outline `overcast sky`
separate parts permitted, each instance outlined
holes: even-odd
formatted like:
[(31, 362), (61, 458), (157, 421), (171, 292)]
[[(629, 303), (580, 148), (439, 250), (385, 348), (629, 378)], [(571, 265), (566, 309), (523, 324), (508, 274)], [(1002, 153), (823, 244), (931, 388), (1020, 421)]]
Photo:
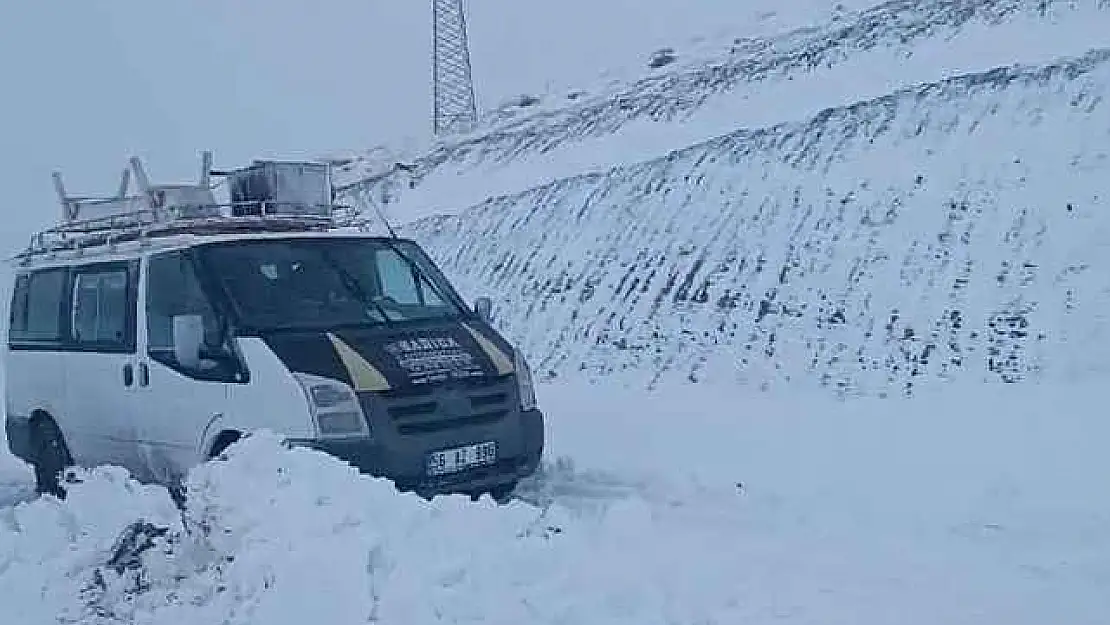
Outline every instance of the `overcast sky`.
[[(312, 157), (333, 150), (351, 150), (427, 137), (430, 125), (431, 0), (4, 0), (0, 11), (0, 161), (5, 193), (0, 240), (4, 256), (35, 227), (54, 222), (59, 212), (49, 177), (52, 169), (60, 169), (72, 194), (110, 194), (129, 155), (143, 156), (151, 177), (159, 182), (192, 180), (197, 175), (199, 151), (213, 148), (217, 166), (237, 166), (259, 156)], [(654, 47), (726, 29), (741, 0), (571, 0), (469, 0), (467, 8), (478, 98), (485, 108), (514, 94), (593, 81), (608, 67), (641, 65)]]

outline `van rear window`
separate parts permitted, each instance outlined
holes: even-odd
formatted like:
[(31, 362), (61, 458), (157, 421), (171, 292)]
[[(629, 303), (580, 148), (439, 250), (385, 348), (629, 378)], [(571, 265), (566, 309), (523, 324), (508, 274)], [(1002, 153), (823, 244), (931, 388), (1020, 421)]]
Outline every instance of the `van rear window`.
[(60, 341), (62, 337), (62, 304), (64, 299), (67, 271), (63, 267), (38, 271), (18, 278), (13, 295), (11, 317), (10, 336), (13, 341), (40, 342), (49, 342)]

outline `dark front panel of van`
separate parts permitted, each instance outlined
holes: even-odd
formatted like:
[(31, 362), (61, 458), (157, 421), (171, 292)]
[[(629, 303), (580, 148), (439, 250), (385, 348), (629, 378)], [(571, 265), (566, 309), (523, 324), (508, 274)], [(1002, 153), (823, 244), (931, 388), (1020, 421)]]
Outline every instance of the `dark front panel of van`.
[(262, 335), (262, 339), (290, 371), (311, 374), (344, 382), (350, 384), (352, 380), (348, 370), (325, 332), (283, 332)]
[[(359, 393), (360, 403), (370, 428), (370, 437), (345, 440), (318, 440), (302, 442), (346, 461), (363, 472), (392, 480), (401, 489), (430, 494), (457, 492), (474, 492), (511, 485), (534, 472), (540, 463), (544, 445), (543, 415), (537, 410), (521, 412), (515, 378), (509, 375), (412, 386), (389, 391)], [(444, 474), (432, 474), (429, 470), (432, 454), (465, 446), (490, 444), (496, 447), (496, 461)]]
[[(452, 381), (477, 380), (505, 375), (511, 371), (512, 349), (500, 336), (479, 322), (467, 320), (466, 324), (456, 321), (446, 322), (441, 320), (427, 323), (307, 332), (278, 332), (265, 334), (261, 337), (290, 370), (340, 380), (360, 390), (356, 383), (357, 374), (339, 351), (347, 349), (385, 378), (388, 388), (373, 389), (397, 391)], [(488, 345), (482, 346), (474, 333)]]
[[(535, 470), (543, 448), (542, 415), (537, 411), (522, 413), (510, 346), (494, 332), (480, 323), (439, 323), (416, 326), (348, 329), (316, 333), (282, 333), (262, 337), (291, 370), (341, 380), (355, 388), (371, 431), (369, 439), (314, 441), (306, 442), (352, 463), (362, 471), (390, 478), (401, 487), (432, 492), (479, 489), (486, 485), (509, 484)], [(470, 467), (456, 473), (432, 476), (427, 469), (430, 454), (463, 446), (495, 443), (497, 460), (490, 465)], [(374, 368), (372, 379), (384, 384), (372, 389), (359, 388), (359, 381), (366, 385), (363, 365)]]
[[(510, 375), (444, 383), (377, 393), (365, 393), (360, 396), (363, 409), (370, 423), (373, 441), (379, 445), (378, 454), (371, 462), (377, 466), (364, 467), (390, 477), (402, 485), (413, 487), (440, 487), (452, 484), (471, 484), (476, 480), (512, 481), (522, 476), (524, 468), (535, 468), (543, 438), (535, 440), (522, 422), (515, 379)], [(497, 458), (493, 465), (472, 467), (457, 473), (435, 476), (428, 475), (427, 464), (431, 453), (463, 446), (490, 443), (496, 444)]]

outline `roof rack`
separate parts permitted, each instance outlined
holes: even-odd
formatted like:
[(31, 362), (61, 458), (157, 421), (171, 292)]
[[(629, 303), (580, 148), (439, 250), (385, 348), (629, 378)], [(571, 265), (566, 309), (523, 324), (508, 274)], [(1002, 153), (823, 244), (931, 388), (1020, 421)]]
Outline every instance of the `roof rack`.
[[(249, 166), (229, 171), (212, 170), (212, 152), (204, 151), (199, 181), (193, 184), (151, 184), (139, 158), (131, 157), (129, 169), (124, 169), (117, 195), (109, 197), (78, 198), (67, 195), (60, 173), (53, 173), (54, 184), (63, 210), (61, 222), (55, 226), (34, 234), (27, 248), (15, 257), (25, 261), (42, 254), (68, 250), (77, 251), (152, 237), (186, 234), (217, 234), (259, 232), (321, 231), (346, 226), (358, 226), (349, 207), (335, 205), (330, 164), (314, 162), (255, 160)], [(217, 202), (211, 182), (213, 176), (225, 177), (230, 201)], [(132, 173), (137, 183), (139, 193), (127, 195)]]

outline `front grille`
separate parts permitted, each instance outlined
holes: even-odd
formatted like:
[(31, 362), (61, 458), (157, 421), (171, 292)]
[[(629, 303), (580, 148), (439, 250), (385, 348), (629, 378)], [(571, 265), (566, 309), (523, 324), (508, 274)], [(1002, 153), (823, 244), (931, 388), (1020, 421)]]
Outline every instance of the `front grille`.
[(378, 395), (390, 420), (401, 435), (416, 435), (498, 422), (511, 413), (515, 396), (513, 389), (513, 377), (509, 376), (473, 378), (441, 384), (409, 387), (387, 391)]
[(504, 392), (497, 392), (499, 393), (475, 395), (470, 396), (471, 405), (476, 408), (503, 404), (507, 402), (508, 398), (508, 393)]
[(411, 404), (394, 406), (388, 409), (391, 416), (395, 419), (401, 419), (431, 414), (435, 412), (437, 408), (437, 402), (432, 401)]
[(501, 420), (509, 413), (506, 409), (481, 413), (477, 413), (464, 416), (439, 420), (432, 420), (403, 423), (397, 423), (397, 430), (403, 435), (411, 435), (428, 433), (459, 428), (467, 426), (494, 423)]

